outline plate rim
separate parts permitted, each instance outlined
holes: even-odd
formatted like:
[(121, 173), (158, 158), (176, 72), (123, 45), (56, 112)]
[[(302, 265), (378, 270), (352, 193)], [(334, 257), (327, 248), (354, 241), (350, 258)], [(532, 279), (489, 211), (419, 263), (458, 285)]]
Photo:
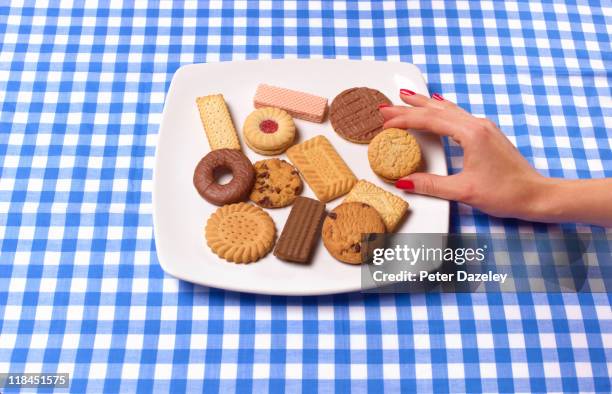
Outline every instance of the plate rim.
[[(418, 67), (411, 63), (392, 60), (349, 59), (317, 58), (307, 59), (299, 58), (279, 59), (254, 59), (221, 61), (208, 63), (197, 63), (182, 65), (174, 73), (164, 99), (164, 105), (158, 129), (153, 169), (151, 201), (154, 242), (157, 259), (163, 271), (180, 280), (214, 289), (241, 293), (271, 296), (287, 296), (291, 297), (306, 296), (320, 296), (361, 292), (362, 286), (347, 286), (327, 291), (305, 291), (301, 289), (295, 292), (287, 291), (282, 292), (271, 290), (251, 290), (231, 285), (219, 287), (205, 280), (193, 280), (193, 278), (187, 278), (173, 270), (165, 261), (163, 248), (160, 248), (159, 221), (157, 210), (156, 197), (159, 184), (158, 178), (160, 163), (159, 150), (162, 133), (166, 128), (168, 105), (168, 96), (179, 78), (187, 69), (199, 67), (216, 66), (230, 63), (234, 64), (263, 63), (304, 63), (312, 62), (323, 63), (354, 63), (389, 64), (402, 67), (408, 67), (414, 70), (429, 92), (428, 86), (423, 74)], [(450, 228), (450, 201), (443, 200), (447, 213), (444, 217), (446, 218), (445, 232), (448, 233)], [(439, 137), (442, 146), (444, 162), (444, 175), (448, 175), (448, 163), (443, 140)]]

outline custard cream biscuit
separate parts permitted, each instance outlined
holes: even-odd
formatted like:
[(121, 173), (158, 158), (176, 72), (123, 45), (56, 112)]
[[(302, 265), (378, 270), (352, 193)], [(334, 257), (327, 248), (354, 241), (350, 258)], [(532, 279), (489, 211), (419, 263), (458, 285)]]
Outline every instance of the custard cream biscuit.
[(239, 140), (230, 114), (222, 94), (215, 94), (196, 98), (196, 102), (200, 113), (201, 120), (205, 130), (211, 150), (222, 149), (241, 149)]
[(357, 180), (354, 174), (338, 154), (326, 137), (320, 135), (313, 138), (293, 146), (286, 151), (289, 158), (302, 174), (306, 181), (313, 190), (318, 199), (323, 202), (328, 202), (349, 192)]

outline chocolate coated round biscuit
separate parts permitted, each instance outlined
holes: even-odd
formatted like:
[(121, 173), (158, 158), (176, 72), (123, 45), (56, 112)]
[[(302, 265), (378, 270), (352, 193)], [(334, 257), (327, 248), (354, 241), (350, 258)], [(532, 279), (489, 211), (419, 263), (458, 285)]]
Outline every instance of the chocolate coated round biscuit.
[(379, 105), (384, 104), (390, 105), (391, 102), (384, 94), (377, 90), (365, 87), (358, 87), (345, 90), (335, 97), (330, 107), (329, 117), (333, 128), (340, 136), (352, 142), (366, 144), (370, 142), (383, 129), (384, 119), (379, 110)]
[[(202, 158), (196, 167), (193, 178), (194, 185), (200, 195), (209, 202), (216, 205), (222, 205), (234, 203), (248, 199), (255, 180), (255, 171), (250, 161), (241, 151), (234, 149), (218, 149), (212, 151)], [(222, 185), (216, 180), (215, 171), (224, 169), (230, 171), (233, 177), (230, 182)]]

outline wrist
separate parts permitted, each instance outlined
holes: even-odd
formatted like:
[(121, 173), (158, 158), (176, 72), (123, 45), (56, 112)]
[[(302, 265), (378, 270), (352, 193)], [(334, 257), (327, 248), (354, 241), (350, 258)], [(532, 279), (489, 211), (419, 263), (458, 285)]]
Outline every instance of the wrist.
[(545, 178), (537, 206), (540, 214), (531, 220), (547, 222), (571, 222), (591, 224), (607, 227), (612, 226), (612, 210), (610, 206), (610, 197), (612, 190), (612, 179), (567, 180), (552, 178)]
[(548, 178), (543, 176), (539, 176), (530, 181), (529, 196), (525, 205), (525, 211), (521, 219), (540, 222), (559, 222), (563, 216), (565, 209), (564, 199), (567, 197), (568, 193), (563, 191), (566, 181), (554, 178)]

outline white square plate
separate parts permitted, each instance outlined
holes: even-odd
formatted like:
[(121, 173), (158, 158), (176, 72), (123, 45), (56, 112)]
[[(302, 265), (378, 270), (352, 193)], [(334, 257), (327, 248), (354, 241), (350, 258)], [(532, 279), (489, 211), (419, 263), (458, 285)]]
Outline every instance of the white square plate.
[[(417, 67), (408, 63), (314, 59), (282, 59), (187, 65), (180, 68), (174, 75), (166, 98), (156, 154), (153, 196), (154, 232), (159, 263), (166, 272), (180, 279), (208, 286), (244, 292), (280, 295), (316, 295), (355, 291), (361, 288), (360, 267), (339, 262), (330, 256), (321, 241), (315, 249), (311, 264), (303, 265), (281, 261), (270, 253), (260, 261), (245, 265), (229, 263), (217, 257), (206, 245), (204, 235), (205, 222), (217, 207), (208, 203), (199, 196), (191, 182), (196, 163), (210, 150), (208, 145), (195, 102), (196, 97), (222, 92), (226, 99), (236, 127), (241, 137), (243, 121), (253, 109), (253, 97), (258, 83), (265, 83), (307, 92), (328, 98), (330, 103), (337, 94), (350, 87), (365, 86), (380, 90), (396, 104), (401, 104), (398, 94), (401, 87), (423, 94), (428, 94), (425, 82)], [(409, 215), (397, 231), (409, 233), (448, 233), (449, 205), (446, 201), (403, 193), (384, 183), (370, 169), (367, 158), (367, 145), (352, 144), (338, 136), (327, 122), (320, 124), (296, 120), (299, 142), (323, 133), (328, 138), (359, 179), (365, 179), (405, 198), (410, 204)], [(418, 132), (417, 136), (422, 149), (428, 172), (443, 175), (447, 174), (444, 150), (440, 138)], [(291, 210), (287, 208), (266, 211), (274, 218), (279, 235)], [(253, 152), (243, 143), (243, 150), (253, 162), (266, 158)], [(327, 204), (328, 211), (343, 201), (342, 197)], [(312, 190), (305, 184), (303, 196), (314, 197)]]

